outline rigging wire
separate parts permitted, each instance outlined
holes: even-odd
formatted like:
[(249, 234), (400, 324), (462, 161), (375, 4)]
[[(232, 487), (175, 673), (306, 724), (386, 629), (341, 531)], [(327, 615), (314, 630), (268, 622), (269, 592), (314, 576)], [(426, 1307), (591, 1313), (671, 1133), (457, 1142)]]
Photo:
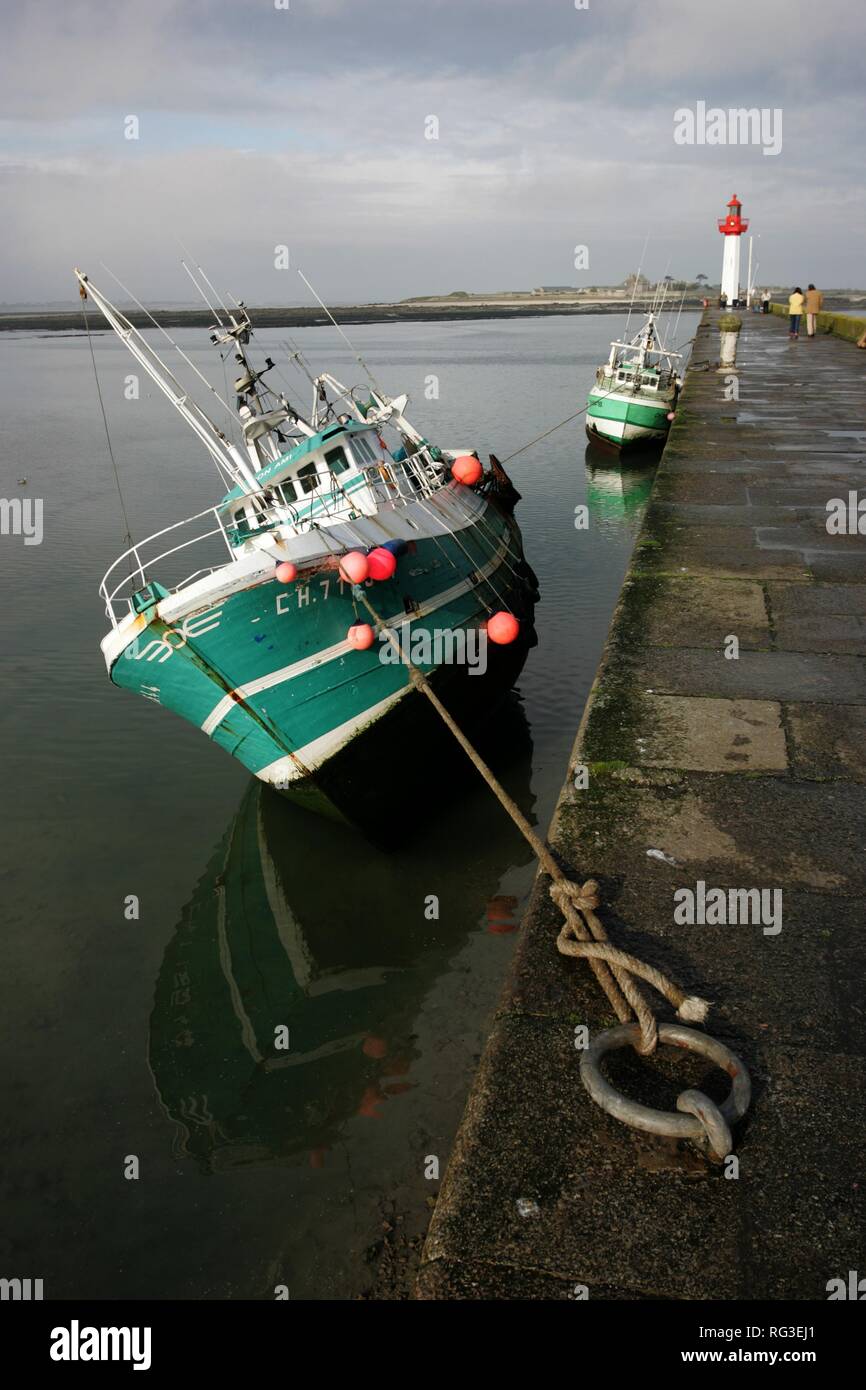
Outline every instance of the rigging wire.
[[(487, 523), (482, 513), (476, 519), (480, 531), (488, 538), (490, 545), (490, 556), (494, 556), (500, 543), (491, 527)], [(510, 544), (506, 536), (506, 549), (504, 554), (501, 558), (503, 563), (518, 582), (525, 582), (525, 576), (521, 575), (510, 563), (508, 558), (519, 553), (512, 551)]]
[(640, 280), (644, 261), (650, 236), (650, 230), (648, 229), (641, 255), (638, 270), (633, 285), (632, 296), (627, 317), (627, 320), (623, 336), (627, 337), (628, 330), (638, 284)]
[[(208, 299), (183, 257), (181, 257), (181, 264), (191, 281), (194, 287), (219, 327), (224, 327), (217, 311)], [(181, 246), (184, 251), (184, 255), (188, 254), (182, 243)]]
[(218, 292), (201, 265), (196, 262), (196, 268), (222, 309), (227, 319), (231, 319), (231, 315), (223, 297)]
[(318, 294), (302, 271), (298, 270), (299, 276), (316, 299), (355, 357), (357, 361), (372, 382), (379, 395), (386, 399), (386, 394), (362, 356), (354, 347), (341, 327), (327, 306)]
[[(182, 241), (178, 242), (183, 252), (194, 264), (196, 269), (210, 290), (214, 298), (220, 306), (227, 320), (231, 320), (232, 316), (223, 298), (212, 283), (201, 265), (192, 257)], [(187, 265), (182, 259), (181, 263), (210, 311), (214, 316), (219, 327), (224, 327), (217, 311), (207, 298)]]
[(80, 286), (79, 290), (85, 327), (93, 369), (97, 393), (104, 426), (108, 451), (112, 464), (125, 531), (125, 539), (127, 543), (130, 577), (135, 571), (132, 553), (134, 546), (117, 464), (110, 437), (110, 432), (99, 379), (86, 305), (87, 297), (84, 286)]
[(670, 316), (669, 319), (667, 329), (669, 336), (674, 336), (677, 331), (684, 303), (686, 292), (686, 284), (684, 281), (683, 290), (678, 311), (677, 316), (672, 329), (670, 323)]
[[(446, 530), (462, 552), (470, 564), (470, 574), (475, 573), (478, 577), (480, 583), (484, 583), (491, 589), (497, 600), (504, 608), (508, 606), (494, 584), (490, 575), (482, 576), (479, 569), (477, 561), (466, 548), (463, 544), (457, 532), (445, 520)], [(418, 497), (415, 503), (429, 516), (436, 520), (436, 512), (432, 510)], [(479, 546), (483, 553), (483, 544)], [(441, 524), (442, 518), (439, 518)]]
[[(306, 359), (298, 346), (292, 340), (287, 338), (279, 341), (278, 346), (285, 352), (287, 361), (293, 367), (302, 375), (306, 377), (310, 384), (316, 387), (316, 379), (313, 374)], [(288, 387), (289, 381), (278, 367), (279, 374)]]
[(662, 278), (657, 284), (652, 311), (656, 317), (660, 317), (667, 295), (668, 288), (667, 281), (667, 277), (670, 266), (671, 258), (669, 255)]
[(229, 404), (221, 396), (196, 365), (158, 322), (152, 314), (105, 264), (101, 263), (103, 267), (110, 276), (146, 316), (179, 354), (228, 413), (234, 425), (235, 417)]

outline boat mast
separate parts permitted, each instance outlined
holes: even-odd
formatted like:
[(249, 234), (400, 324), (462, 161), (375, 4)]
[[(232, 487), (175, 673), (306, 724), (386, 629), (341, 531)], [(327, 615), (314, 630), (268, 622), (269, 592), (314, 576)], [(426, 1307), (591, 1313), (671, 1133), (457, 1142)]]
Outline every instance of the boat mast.
[(181, 415), (211, 455), (225, 478), (248, 494), (257, 493), (259, 486), (248, 464), (236, 446), (230, 442), (181, 385), (155, 351), (131, 323), (92, 282), (86, 274), (76, 268), (75, 274), (83, 290), (93, 301), (120, 340)]
[[(622, 363), (636, 366), (639, 371), (643, 369), (648, 357), (659, 357), (667, 362), (668, 370), (673, 370), (673, 361), (683, 356), (666, 348), (658, 331), (654, 312), (650, 311), (643, 327), (630, 341), (612, 340), (608, 368), (612, 373), (620, 364), (619, 353), (623, 352)], [(637, 356), (624, 356), (629, 353), (633, 354), (637, 348)]]
[[(316, 431), (292, 407), (284, 394), (278, 394), (264, 382), (264, 375), (276, 365), (268, 355), (262, 369), (257, 369), (251, 362), (246, 349), (252, 335), (252, 324), (244, 304), (236, 301), (236, 310), (224, 310), (229, 320), (228, 326), (218, 320), (209, 333), (213, 344), (219, 346), (232, 345), (234, 357), (242, 372), (234, 383), (238, 416), (241, 423), (245, 445), (251, 461), (256, 470), (280, 457), (285, 440), (279, 427), (287, 423), (310, 438)], [(269, 409), (264, 399), (264, 392), (269, 393), (279, 404)]]
[(638, 365), (639, 369), (643, 369), (648, 352), (652, 350), (654, 334), (654, 314), (650, 312), (640, 335), (639, 346)]

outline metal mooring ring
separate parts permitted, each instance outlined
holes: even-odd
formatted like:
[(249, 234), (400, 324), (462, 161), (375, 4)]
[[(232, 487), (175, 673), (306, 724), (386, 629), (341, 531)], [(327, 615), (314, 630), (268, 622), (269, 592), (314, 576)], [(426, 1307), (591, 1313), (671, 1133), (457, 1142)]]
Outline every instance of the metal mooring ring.
[(580, 1068), (581, 1080), (592, 1098), (601, 1108), (618, 1120), (634, 1128), (668, 1137), (707, 1141), (711, 1153), (721, 1159), (730, 1149), (730, 1129), (748, 1110), (751, 1097), (750, 1078), (741, 1060), (722, 1043), (703, 1033), (679, 1024), (659, 1023), (658, 1028), (659, 1041), (707, 1057), (731, 1076), (731, 1089), (725, 1101), (718, 1107), (700, 1092), (690, 1089), (681, 1094), (677, 1107), (692, 1113), (675, 1114), (645, 1106), (624, 1097), (611, 1086), (600, 1071), (600, 1060), (607, 1052), (636, 1044), (640, 1037), (639, 1025), (631, 1023), (617, 1026), (597, 1034), (581, 1057)]

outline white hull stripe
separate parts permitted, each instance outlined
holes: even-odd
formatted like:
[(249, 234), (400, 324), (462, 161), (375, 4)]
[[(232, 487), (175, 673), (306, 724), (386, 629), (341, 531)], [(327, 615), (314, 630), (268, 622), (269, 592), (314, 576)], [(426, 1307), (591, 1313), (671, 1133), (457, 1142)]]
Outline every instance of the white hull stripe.
[[(229, 695), (222, 698), (200, 726), (209, 737), (238, 703), (327, 663), (355, 650), (346, 639), (340, 642), (237, 688)], [(402, 611), (385, 620), (385, 626), (396, 629), (426, 616), (477, 586), (477, 581), (467, 579), (442, 592), (410, 615)], [(476, 572), (483, 580), (489, 577), (499, 566), (509, 548), (506, 536), (489, 563)]]
[(629, 422), (600, 418), (589, 416), (588, 420), (592, 423), (595, 432), (604, 436), (615, 439), (629, 439), (654, 435), (665, 436), (666, 430)]
[(304, 769), (315, 770), (347, 743), (363, 728), (377, 720), (414, 688), (408, 684), (365, 711), (315, 739), (295, 752), (294, 757), (300, 760), (304, 767), (299, 767), (290, 756), (281, 757), (260, 770), (256, 775), (262, 781), (278, 786), (304, 777)]
[[(301, 567), (342, 554), (345, 549), (378, 545), (393, 539), (412, 541), (443, 538), (473, 527), (488, 505), (483, 498), (464, 488), (454, 492), (449, 484), (422, 502), (412, 501), (399, 509), (384, 508), (372, 516), (361, 515), (351, 524), (347, 522), (281, 540), (278, 549), (272, 535), (263, 532), (253, 553), (239, 554), (208, 575), (168, 594), (158, 605), (157, 614), (171, 627), (182, 623), (184, 619), (227, 600), (236, 593), (271, 582), (275, 559), (291, 559)], [(146, 617), (129, 613), (102, 639), (101, 646), (109, 672), (132, 638), (147, 627)], [(324, 550), (318, 537), (328, 537)]]

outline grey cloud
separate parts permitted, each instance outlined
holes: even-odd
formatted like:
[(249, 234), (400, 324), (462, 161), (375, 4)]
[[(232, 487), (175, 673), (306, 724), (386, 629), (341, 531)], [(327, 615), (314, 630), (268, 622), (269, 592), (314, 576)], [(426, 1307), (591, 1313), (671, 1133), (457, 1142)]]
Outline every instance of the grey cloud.
[[(253, 300), (298, 301), (298, 281), (272, 269), (273, 244), (286, 241), (328, 295), (346, 300), (442, 290), (618, 280), (634, 265), (647, 228), (653, 228), (654, 271), (717, 273), (721, 252), (713, 220), (735, 187), (761, 236), (768, 278), (862, 281), (860, 163), (864, 140), (860, 72), (866, 8), (853, 0), (824, 0), (817, 27), (814, 5), (803, 0), (728, 0), (723, 7), (682, 0), (590, 0), (590, 11), (578, 11), (566, 0), (314, 0), (292, 0), (289, 15), (262, 0), (101, 4), (75, 0), (19, 8), (7, 20), (0, 168), (16, 265), (0, 282), (0, 299), (55, 299), (68, 292), (70, 263), (108, 261), (146, 297), (178, 300), (190, 292), (178, 264), (177, 238), (193, 246), (213, 275)], [(676, 147), (672, 138), (673, 111), (701, 99), (719, 105), (783, 106), (784, 152), (774, 161), (753, 148)], [(121, 119), (130, 111), (141, 114), (142, 139), (124, 143)], [(573, 272), (576, 243), (590, 245), (590, 272)], [(424, 119), (434, 113), (440, 121), (439, 141), (424, 140)]]

